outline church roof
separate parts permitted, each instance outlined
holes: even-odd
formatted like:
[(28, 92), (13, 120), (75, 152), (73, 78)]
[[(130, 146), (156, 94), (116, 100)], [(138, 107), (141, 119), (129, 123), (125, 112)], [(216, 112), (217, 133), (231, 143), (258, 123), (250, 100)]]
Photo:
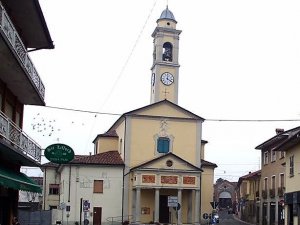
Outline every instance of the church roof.
[(107, 132), (110, 132), (114, 130), (117, 125), (118, 124), (125, 119), (125, 117), (129, 116), (133, 116), (137, 115), (137, 113), (143, 110), (151, 108), (157, 106), (161, 105), (166, 104), (178, 109), (179, 110), (186, 113), (186, 114), (190, 115), (192, 119), (197, 120), (204, 121), (205, 119), (187, 110), (172, 102), (167, 100), (168, 99), (165, 99), (158, 102), (152, 103), (154, 104), (147, 105), (131, 111), (125, 113), (121, 115), (109, 129)]
[(201, 167), (214, 167), (214, 168), (218, 167), (217, 164), (211, 162), (201, 159)]
[(117, 138), (118, 138), (118, 135), (115, 130), (110, 130), (112, 131), (108, 131), (102, 134), (98, 134), (94, 140), (93, 141), (94, 144), (98, 138), (101, 137)]
[(168, 5), (165, 10), (162, 12), (160, 17), (159, 20), (163, 19), (167, 19), (172, 20), (177, 23), (177, 21), (176, 21), (174, 16), (172, 12), (168, 9)]

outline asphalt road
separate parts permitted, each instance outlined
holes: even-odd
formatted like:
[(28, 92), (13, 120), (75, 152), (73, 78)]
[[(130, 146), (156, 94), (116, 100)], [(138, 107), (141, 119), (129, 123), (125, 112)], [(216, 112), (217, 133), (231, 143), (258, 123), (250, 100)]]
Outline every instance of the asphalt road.
[(243, 222), (237, 219), (235, 219), (233, 214), (227, 214), (229, 213), (225, 210), (223, 211), (219, 211), (219, 219), (220, 217), (219, 225), (247, 225), (248, 223)]

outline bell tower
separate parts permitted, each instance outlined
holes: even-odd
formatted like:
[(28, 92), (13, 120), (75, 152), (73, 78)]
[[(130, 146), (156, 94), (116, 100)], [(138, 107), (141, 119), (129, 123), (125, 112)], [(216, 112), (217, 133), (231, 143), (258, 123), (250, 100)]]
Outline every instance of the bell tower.
[(151, 80), (151, 103), (153, 103), (166, 99), (178, 105), (178, 87), (179, 69), (180, 65), (178, 63), (179, 41), (179, 36), (182, 30), (176, 30), (176, 26), (177, 22), (172, 12), (168, 9), (168, 5), (165, 10), (162, 12), (160, 17), (157, 21), (157, 25), (155, 29), (152, 34), (154, 46), (153, 53), (153, 64), (151, 68), (152, 75)]

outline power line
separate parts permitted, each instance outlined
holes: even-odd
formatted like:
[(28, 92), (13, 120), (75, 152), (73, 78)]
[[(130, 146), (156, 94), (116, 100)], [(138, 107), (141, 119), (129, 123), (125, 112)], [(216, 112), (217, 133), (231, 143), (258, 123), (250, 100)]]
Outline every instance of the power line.
[[(300, 119), (205, 119), (205, 121), (214, 122), (293, 122), (300, 121)], [(96, 114), (103, 115), (120, 116), (123, 114), (118, 113), (104, 112), (92, 111), (88, 110), (76, 109), (62, 107), (50, 106), (36, 106), (39, 107), (43, 107), (56, 109), (70, 111), (85, 113)]]

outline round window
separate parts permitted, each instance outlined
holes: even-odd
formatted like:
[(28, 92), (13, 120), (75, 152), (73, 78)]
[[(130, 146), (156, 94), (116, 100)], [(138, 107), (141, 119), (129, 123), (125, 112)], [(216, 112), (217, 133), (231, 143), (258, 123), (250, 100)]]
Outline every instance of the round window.
[(167, 160), (166, 163), (167, 166), (170, 167), (174, 164), (173, 163), (171, 160)]

